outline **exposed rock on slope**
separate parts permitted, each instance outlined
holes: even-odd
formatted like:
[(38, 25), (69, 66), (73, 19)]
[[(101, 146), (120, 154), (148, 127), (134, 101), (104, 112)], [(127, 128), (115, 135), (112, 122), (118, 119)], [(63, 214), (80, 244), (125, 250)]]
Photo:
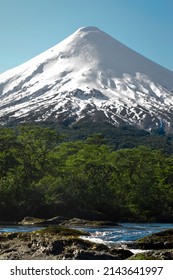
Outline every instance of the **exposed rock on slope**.
[(0, 75), (0, 123), (4, 124), (31, 121), (53, 121), (70, 125), (74, 123), (89, 121), (106, 121), (117, 125), (125, 123), (149, 130), (153, 128), (158, 128), (164, 126), (167, 131), (173, 131), (173, 111), (172, 107), (173, 103), (173, 72), (166, 69), (135, 52), (95, 27), (85, 27), (78, 30), (62, 42), (29, 61)]

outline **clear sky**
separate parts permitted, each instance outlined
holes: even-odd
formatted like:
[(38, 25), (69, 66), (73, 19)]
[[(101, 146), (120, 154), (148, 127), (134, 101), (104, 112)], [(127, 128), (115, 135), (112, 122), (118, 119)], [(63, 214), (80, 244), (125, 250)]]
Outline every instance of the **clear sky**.
[(173, 71), (173, 0), (0, 0), (0, 73), (1, 73), (26, 61), (55, 45), (70, 35), (82, 26), (96, 26), (124, 44), (143, 55), (165, 67)]

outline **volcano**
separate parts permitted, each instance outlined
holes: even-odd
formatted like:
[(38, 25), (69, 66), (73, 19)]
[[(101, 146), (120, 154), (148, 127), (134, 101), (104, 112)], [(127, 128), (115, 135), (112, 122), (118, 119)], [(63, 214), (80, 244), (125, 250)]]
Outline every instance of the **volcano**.
[(83, 27), (58, 44), (23, 64), (5, 72), (0, 75), (0, 124), (5, 125), (29, 122), (55, 122), (69, 126), (80, 123), (87, 122), (108, 122), (118, 126), (122, 124), (131, 125), (148, 131), (164, 126), (166, 132), (173, 132), (173, 72), (161, 66), (139, 54), (121, 43), (104, 32), (95, 27)]

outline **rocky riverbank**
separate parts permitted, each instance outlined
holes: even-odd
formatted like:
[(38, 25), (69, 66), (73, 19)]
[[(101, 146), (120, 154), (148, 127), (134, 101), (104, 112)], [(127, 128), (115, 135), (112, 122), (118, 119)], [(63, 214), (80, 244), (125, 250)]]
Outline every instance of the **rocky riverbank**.
[[(33, 259), (48, 260), (76, 260), (122, 260), (126, 259), (137, 260), (173, 260), (173, 229), (166, 230), (143, 238), (131, 243), (127, 243), (126, 249), (119, 249), (116, 244), (110, 247), (104, 244), (94, 243), (82, 237), (89, 236), (89, 233), (70, 228), (73, 226), (81, 226), (84, 228), (88, 226), (120, 226), (112, 221), (93, 221), (74, 218), (70, 219), (60, 216), (58, 216), (48, 220), (42, 220), (30, 217), (26, 217), (20, 224), (25, 225), (41, 225), (46, 228), (33, 232), (17, 233), (4, 233), (0, 234), (0, 260), (15, 260), (13, 259), (21, 260)], [(141, 249), (141, 253), (137, 251)]]
[(91, 220), (75, 218), (69, 218), (61, 216), (57, 216), (49, 219), (41, 219), (33, 217), (25, 217), (22, 221), (17, 224), (22, 225), (46, 225), (44, 226), (51, 225), (55, 225), (74, 226), (120, 226), (120, 225), (113, 221), (95, 220)]
[(72, 259), (81, 260), (121, 260), (126, 259), (133, 255), (129, 250), (118, 249), (114, 248), (110, 248), (103, 244), (97, 244), (81, 238), (82, 235), (89, 235), (84, 232), (68, 228), (61, 226), (55, 227), (49, 227), (45, 229), (34, 232), (28, 233), (4, 233), (0, 235), (0, 260), (19, 260), (26, 259), (39, 260), (74, 260)]
[(139, 253), (134, 255), (129, 259), (150, 260), (172, 260), (173, 258), (173, 229), (169, 229), (164, 231), (153, 234), (140, 239), (135, 242), (132, 245), (133, 248), (144, 250), (142, 253)]

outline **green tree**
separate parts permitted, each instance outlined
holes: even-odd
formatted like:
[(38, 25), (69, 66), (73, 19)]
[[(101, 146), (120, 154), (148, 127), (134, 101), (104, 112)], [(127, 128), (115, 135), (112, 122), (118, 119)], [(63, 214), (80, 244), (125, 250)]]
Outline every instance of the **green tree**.
[(18, 151), (18, 155), (20, 159), (20, 162), (23, 168), (23, 172), (25, 176), (25, 182), (30, 184), (34, 181), (37, 181), (42, 178), (47, 170), (48, 166), (49, 154), (53, 148), (57, 145), (60, 140), (60, 135), (53, 130), (46, 128), (42, 128), (38, 126), (23, 126), (19, 128), (18, 143), (20, 147)]

